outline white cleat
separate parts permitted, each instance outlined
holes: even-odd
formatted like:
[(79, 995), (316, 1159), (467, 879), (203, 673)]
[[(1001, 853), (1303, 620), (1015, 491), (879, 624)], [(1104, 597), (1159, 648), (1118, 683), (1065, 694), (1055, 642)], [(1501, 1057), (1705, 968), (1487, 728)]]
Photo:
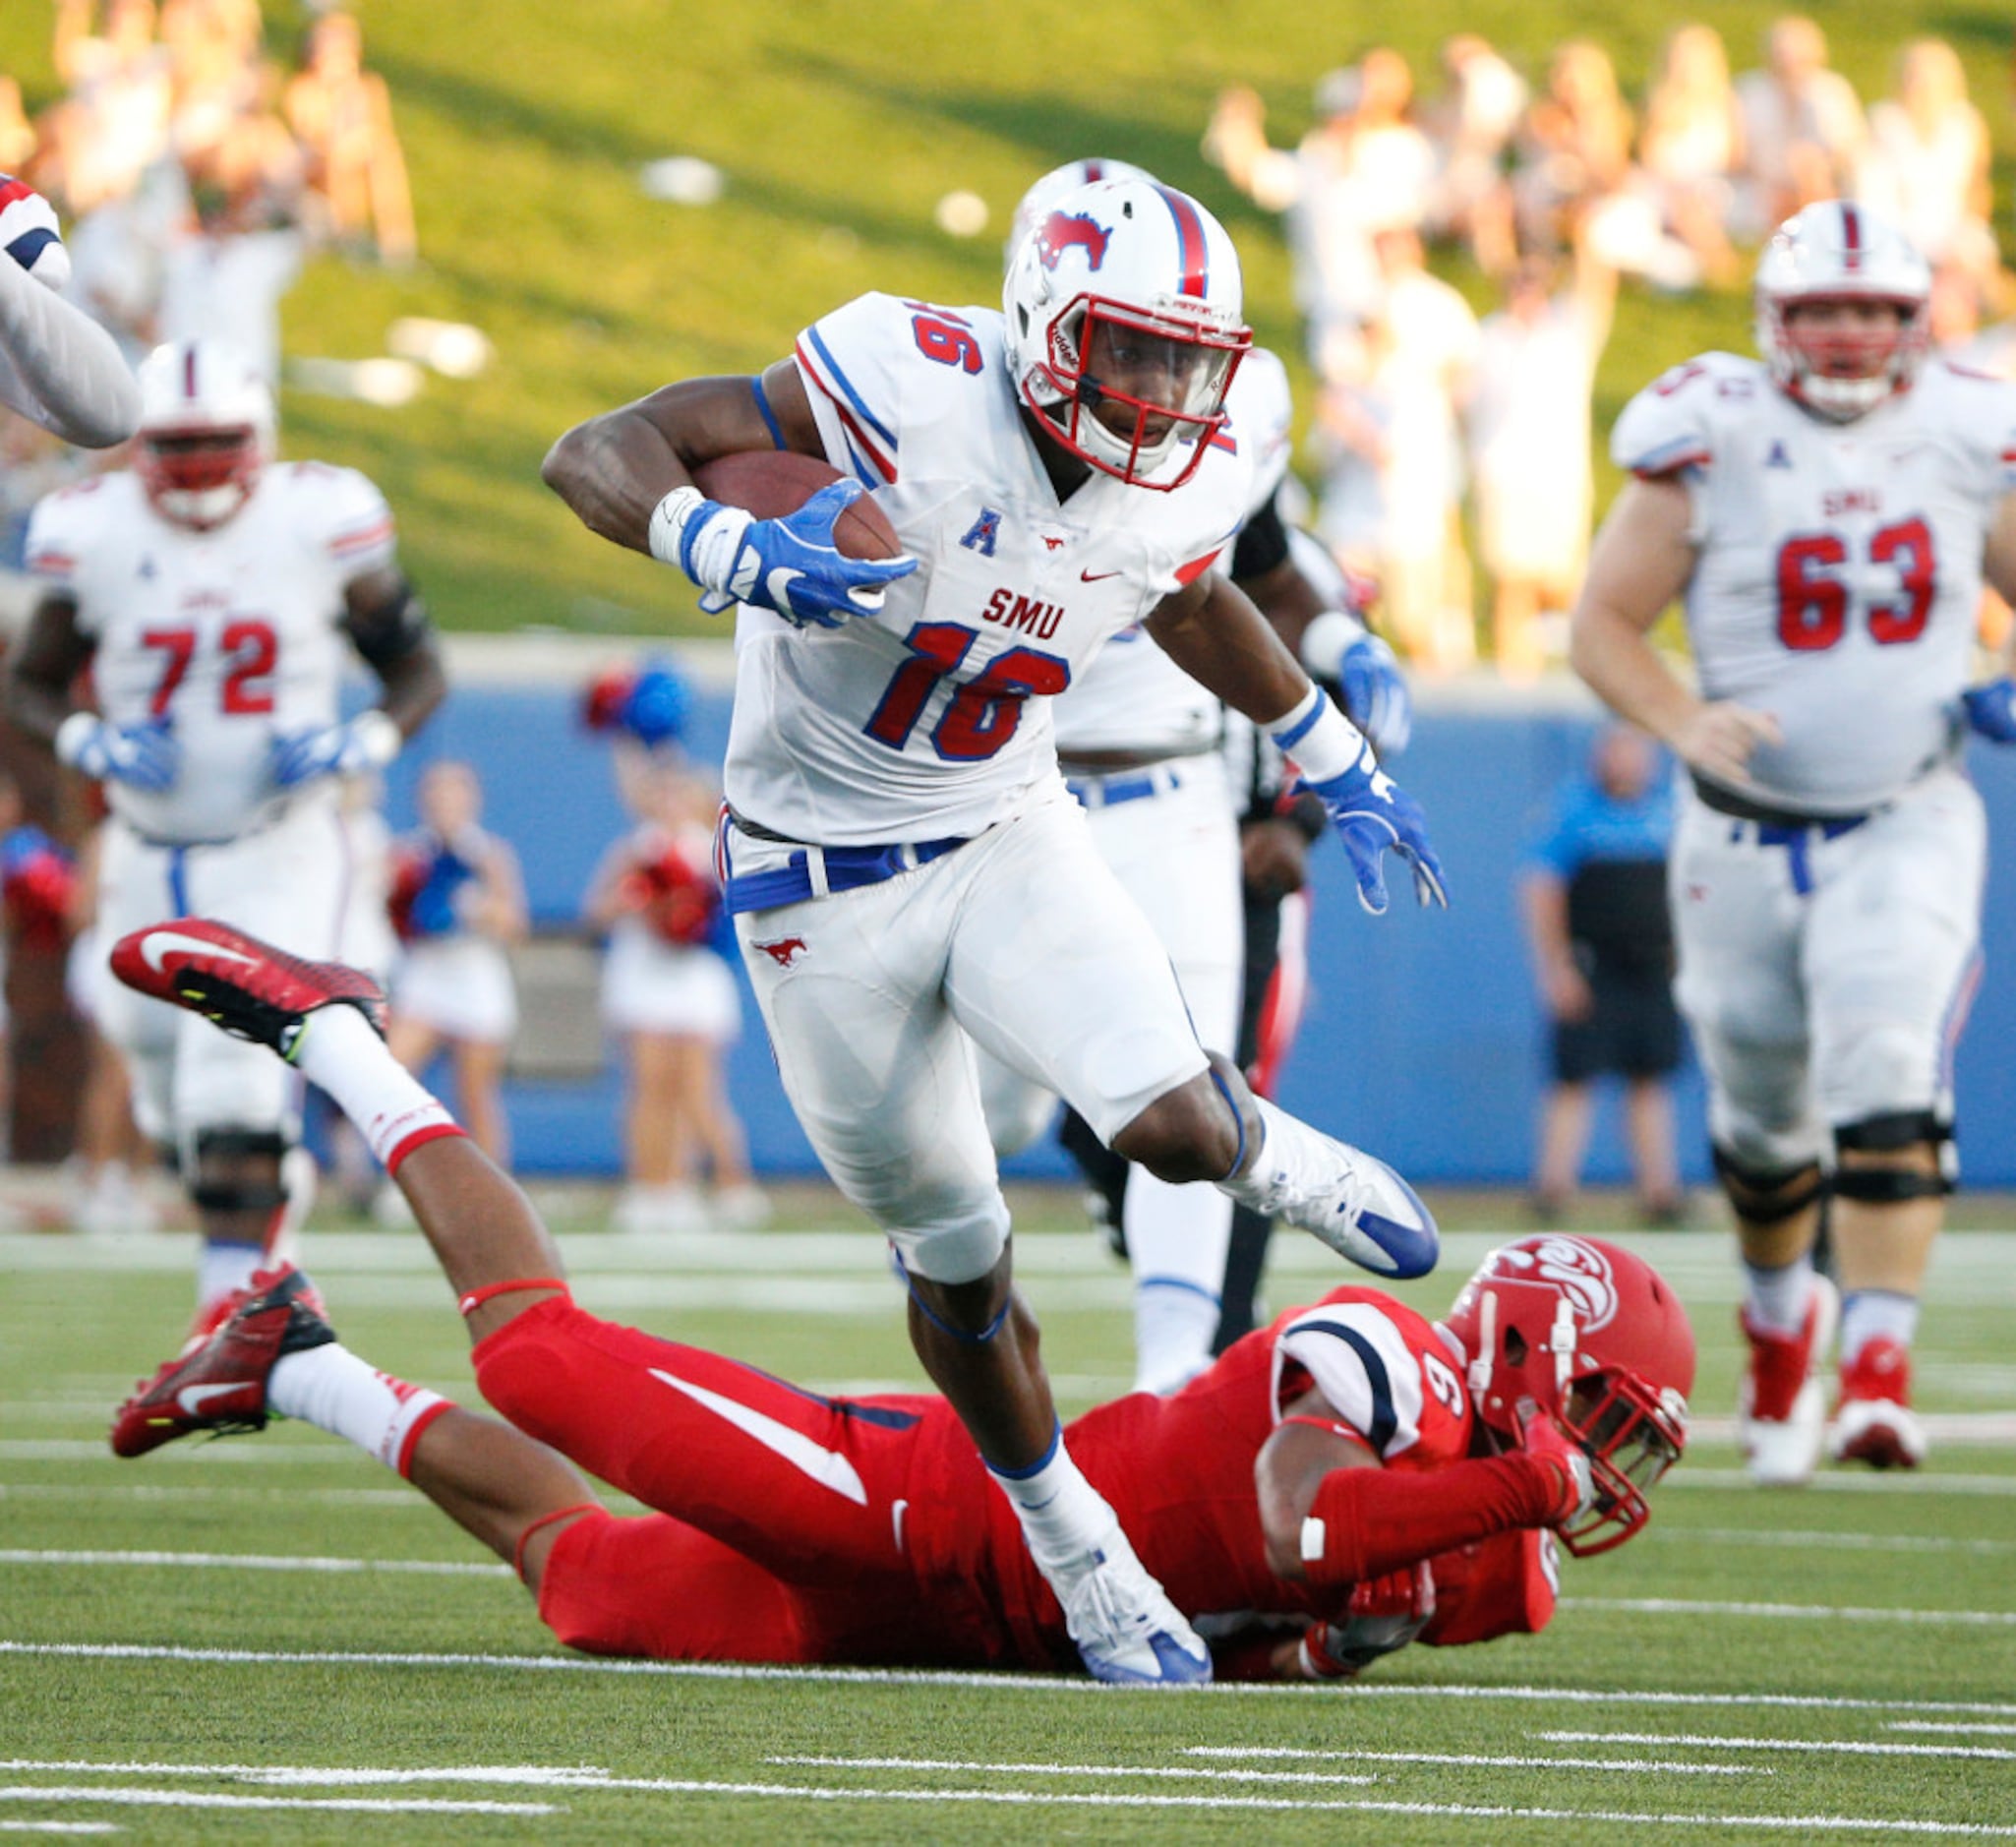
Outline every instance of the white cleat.
[(1750, 1480), (1761, 1486), (1798, 1486), (1808, 1482), (1818, 1466), (1826, 1434), (1825, 1403), (1817, 1369), (1832, 1341), (1840, 1308), (1836, 1286), (1824, 1277), (1815, 1277), (1805, 1329), (1799, 1337), (1776, 1336), (1742, 1322), (1750, 1349), (1749, 1365), (1739, 1387), (1738, 1435)]
[(1072, 1568), (1042, 1567), (1063, 1608), (1067, 1629), (1093, 1678), (1110, 1684), (1144, 1686), (1199, 1685), (1213, 1679), (1209, 1649), (1140, 1561), (1123, 1532), (1116, 1525), (1099, 1547)]
[[(1256, 1209), (1307, 1231), (1347, 1260), (1381, 1276), (1397, 1280), (1417, 1279), (1433, 1270), (1439, 1258), (1439, 1231), (1431, 1213), (1406, 1181), (1387, 1163), (1360, 1150), (1310, 1130), (1322, 1150), (1322, 1171), (1298, 1173), (1286, 1161), (1268, 1173), (1262, 1184), (1267, 1201)], [(1261, 1159), (1264, 1166), (1275, 1150), (1273, 1136)]]

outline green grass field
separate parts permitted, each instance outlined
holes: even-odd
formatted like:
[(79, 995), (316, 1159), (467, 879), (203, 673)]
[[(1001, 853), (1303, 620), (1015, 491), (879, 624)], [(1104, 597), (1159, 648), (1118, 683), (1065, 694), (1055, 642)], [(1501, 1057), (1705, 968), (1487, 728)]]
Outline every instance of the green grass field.
[[(1721, 1231), (1659, 1234), (1640, 1242), (1691, 1304), (1703, 1351), (1698, 1437), (1642, 1538), (1614, 1556), (1570, 1565), (1564, 1607), (1547, 1634), (1467, 1650), (1404, 1652), (1353, 1689), (1115, 1693), (1071, 1680), (638, 1667), (563, 1654), (504, 1571), (383, 1468), (302, 1425), (119, 1463), (102, 1447), (110, 1407), (171, 1346), (187, 1306), (190, 1246), (174, 1235), (117, 1246), (34, 1233), (0, 1240), (0, 1829), (119, 1831), (145, 1841), (689, 1840), (1096, 1839), (1587, 1843), (2016, 1835), (2016, 1370), (2007, 1355), (2016, 1215), (1990, 1202), (1939, 1250), (1922, 1342), (1922, 1400), (1940, 1437), (1930, 1467), (1904, 1479), (1830, 1472), (1806, 1492), (1761, 1496), (1743, 1485), (1727, 1427), (1736, 1368), (1733, 1262)], [(877, 1239), (820, 1190), (806, 1188), (769, 1234), (645, 1243), (605, 1233), (592, 1210), (557, 1220), (585, 1304), (834, 1390), (916, 1381)], [(471, 1400), (464, 1347), (446, 1292), (414, 1234), (314, 1231), (308, 1255), (348, 1341), (379, 1364)], [(1020, 1266), (1071, 1407), (1125, 1388), (1129, 1350), (1124, 1280), (1060, 1195), (1021, 1200)], [(1493, 1238), (1520, 1228), (1504, 1204), (1452, 1200), (1446, 1274), (1407, 1292), (1437, 1310)], [(1337, 1271), (1313, 1242), (1277, 1242), (1274, 1303), (1326, 1287)]]

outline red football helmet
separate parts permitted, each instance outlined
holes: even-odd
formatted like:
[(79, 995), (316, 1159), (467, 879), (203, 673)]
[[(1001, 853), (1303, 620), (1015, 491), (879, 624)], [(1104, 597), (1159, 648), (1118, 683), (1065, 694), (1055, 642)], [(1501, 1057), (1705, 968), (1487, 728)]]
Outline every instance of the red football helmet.
[[(1903, 234), (1854, 202), (1826, 201), (1807, 207), (1780, 227), (1760, 258), (1755, 280), (1755, 337), (1778, 387), (1807, 408), (1831, 421), (1850, 422), (1911, 385), (1928, 350), (1931, 277), (1927, 264)], [(1822, 329), (1800, 325), (1795, 310), (1843, 303), (1878, 305), (1893, 312), (1871, 324)]]
[[(1241, 319), (1242, 287), (1238, 258), (1224, 227), (1194, 199), (1146, 177), (1100, 181), (1064, 194), (1026, 231), (1008, 266), (1004, 288), (1007, 351), (1021, 399), (1048, 435), (1080, 460), (1133, 485), (1169, 492), (1190, 478), (1224, 420), (1223, 395), (1253, 335)], [(1170, 463), (1182, 445), (1188, 457)]]
[(1505, 1449), (1518, 1443), (1521, 1412), (1532, 1406), (1553, 1415), (1590, 1460), (1596, 1492), (1593, 1507), (1558, 1534), (1570, 1551), (1579, 1557), (1610, 1549), (1638, 1531), (1650, 1517), (1645, 1495), (1683, 1453), (1695, 1364), (1694, 1341), (1688, 1318), (1672, 1288), (1641, 1258), (1602, 1240), (1549, 1233), (1530, 1236), (1494, 1250), (1464, 1287), (1443, 1324), (1469, 1358), (1468, 1386), (1477, 1416)]
[(208, 531), (233, 517), (251, 496), (273, 446), (276, 418), (271, 391), (258, 370), (233, 349), (217, 341), (196, 340), (158, 346), (138, 370), (142, 408), (135, 448), (135, 469), (150, 502), (165, 518), (198, 531)]

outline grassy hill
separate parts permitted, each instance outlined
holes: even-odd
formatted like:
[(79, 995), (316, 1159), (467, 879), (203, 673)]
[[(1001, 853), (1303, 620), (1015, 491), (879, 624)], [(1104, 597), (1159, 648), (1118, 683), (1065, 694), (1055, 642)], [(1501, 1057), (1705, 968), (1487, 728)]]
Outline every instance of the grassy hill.
[[(398, 275), (321, 257), (285, 303), (289, 352), (353, 359), (381, 352), (389, 322), (412, 313), (477, 323), (498, 346), (497, 364), (470, 383), (431, 378), (419, 400), (397, 411), (290, 390), (285, 405), (285, 448), (358, 464), (383, 484), (402, 517), (408, 562), (446, 626), (494, 630), (539, 626), (700, 631), (706, 625), (671, 577), (587, 537), (537, 481), (537, 462), (554, 436), (584, 415), (692, 372), (750, 370), (783, 353), (805, 321), (858, 291), (878, 286), (952, 302), (996, 299), (1001, 228), (1027, 181), (1062, 159), (1090, 151), (1129, 157), (1197, 192), (1231, 224), (1246, 259), (1250, 312), (1262, 339), (1294, 358), (1299, 346), (1279, 221), (1241, 201), (1198, 152), (1198, 133), (1219, 88), (1248, 81), (1268, 99), (1276, 141), (1301, 132), (1314, 78), (1375, 40), (1399, 45), (1429, 87), (1436, 45), (1453, 29), (1480, 29), (1537, 77), (1553, 44), (1580, 32), (1604, 42), (1636, 92), (1671, 15), (1551, 0), (1364, 4), (1350, 15), (1314, 16), (1303, 0), (1115, 0), (1014, 8), (793, 0), (731, 9), (672, 0), (600, 0), (576, 8), (519, 0), (380, 0), (363, 6), (368, 61), (388, 79), (412, 175), (424, 261)], [(1959, 45), (2001, 150), (1998, 196), (2006, 214), (2016, 154), (2007, 85), (2010, 26), (1998, 8), (1819, 7), (1837, 62), (1869, 99), (1886, 91), (1894, 49), (1914, 31), (1938, 31)], [(1738, 294), (1675, 301), (1628, 290), (1599, 387), (1599, 420), (1668, 361), (1708, 344), (1744, 344), (1748, 309)], [(53, 94), (44, 6), (16, 0), (0, 11), (0, 61), (39, 103)], [(727, 174), (719, 205), (684, 208), (648, 199), (636, 181), (642, 163), (675, 153), (704, 156)], [(1715, 3), (1694, 10), (1723, 30), (1739, 68), (1749, 63), (1770, 8)], [(961, 241), (934, 227), (933, 206), (955, 186), (978, 192), (993, 213), (985, 233)], [(291, 6), (267, 5), (270, 45), (285, 55), (301, 18)], [(1454, 265), (1447, 270), (1483, 306), (1489, 294)]]

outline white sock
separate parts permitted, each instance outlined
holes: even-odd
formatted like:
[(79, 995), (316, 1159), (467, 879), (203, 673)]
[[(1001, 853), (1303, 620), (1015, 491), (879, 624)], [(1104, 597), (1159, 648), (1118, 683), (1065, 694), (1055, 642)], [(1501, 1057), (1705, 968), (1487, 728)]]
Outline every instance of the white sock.
[(199, 1312), (207, 1312), (228, 1296), (249, 1286), (256, 1272), (265, 1266), (267, 1260), (261, 1246), (205, 1241), (200, 1250), (197, 1286)]
[(1749, 1321), (1761, 1331), (1796, 1339), (1804, 1330), (1815, 1272), (1809, 1254), (1805, 1254), (1785, 1265), (1766, 1268), (1744, 1262), (1748, 1285), (1746, 1301)]
[(448, 1110), (392, 1057), (387, 1047), (359, 1011), (347, 1005), (328, 1005), (310, 1015), (292, 1061), (310, 1080), (326, 1093), (363, 1135), (376, 1158), (392, 1172), (408, 1153), (430, 1140), (462, 1133)]
[(1178, 1281), (1145, 1278), (1135, 1286), (1134, 1313), (1137, 1362), (1133, 1390), (1160, 1394), (1172, 1393), (1209, 1366), (1220, 1314), (1218, 1298)]
[(277, 1359), (268, 1378), (267, 1399), (271, 1409), (345, 1439), (404, 1476), (409, 1472), (412, 1449), (423, 1429), (452, 1401), (375, 1369), (339, 1343), (329, 1343)]
[(1119, 1528), (1117, 1519), (1110, 1506), (1080, 1472), (1064, 1446), (1060, 1428), (1044, 1458), (1031, 1468), (1011, 1476), (989, 1466), (990, 1473), (1016, 1509), (1034, 1559), (1046, 1575), (1053, 1569), (1082, 1562)]
[(1330, 1138), (1257, 1095), (1253, 1098), (1263, 1126), (1260, 1144), (1243, 1177), (1232, 1176), (1214, 1183), (1237, 1203), (1264, 1216), (1273, 1217), (1316, 1175), (1334, 1169), (1335, 1160)]
[(1846, 1296), (1842, 1312), (1840, 1353), (1843, 1366), (1852, 1365), (1864, 1347), (1875, 1339), (1889, 1339), (1909, 1349), (1914, 1340), (1921, 1306), (1917, 1297), (1882, 1289), (1855, 1290)]

